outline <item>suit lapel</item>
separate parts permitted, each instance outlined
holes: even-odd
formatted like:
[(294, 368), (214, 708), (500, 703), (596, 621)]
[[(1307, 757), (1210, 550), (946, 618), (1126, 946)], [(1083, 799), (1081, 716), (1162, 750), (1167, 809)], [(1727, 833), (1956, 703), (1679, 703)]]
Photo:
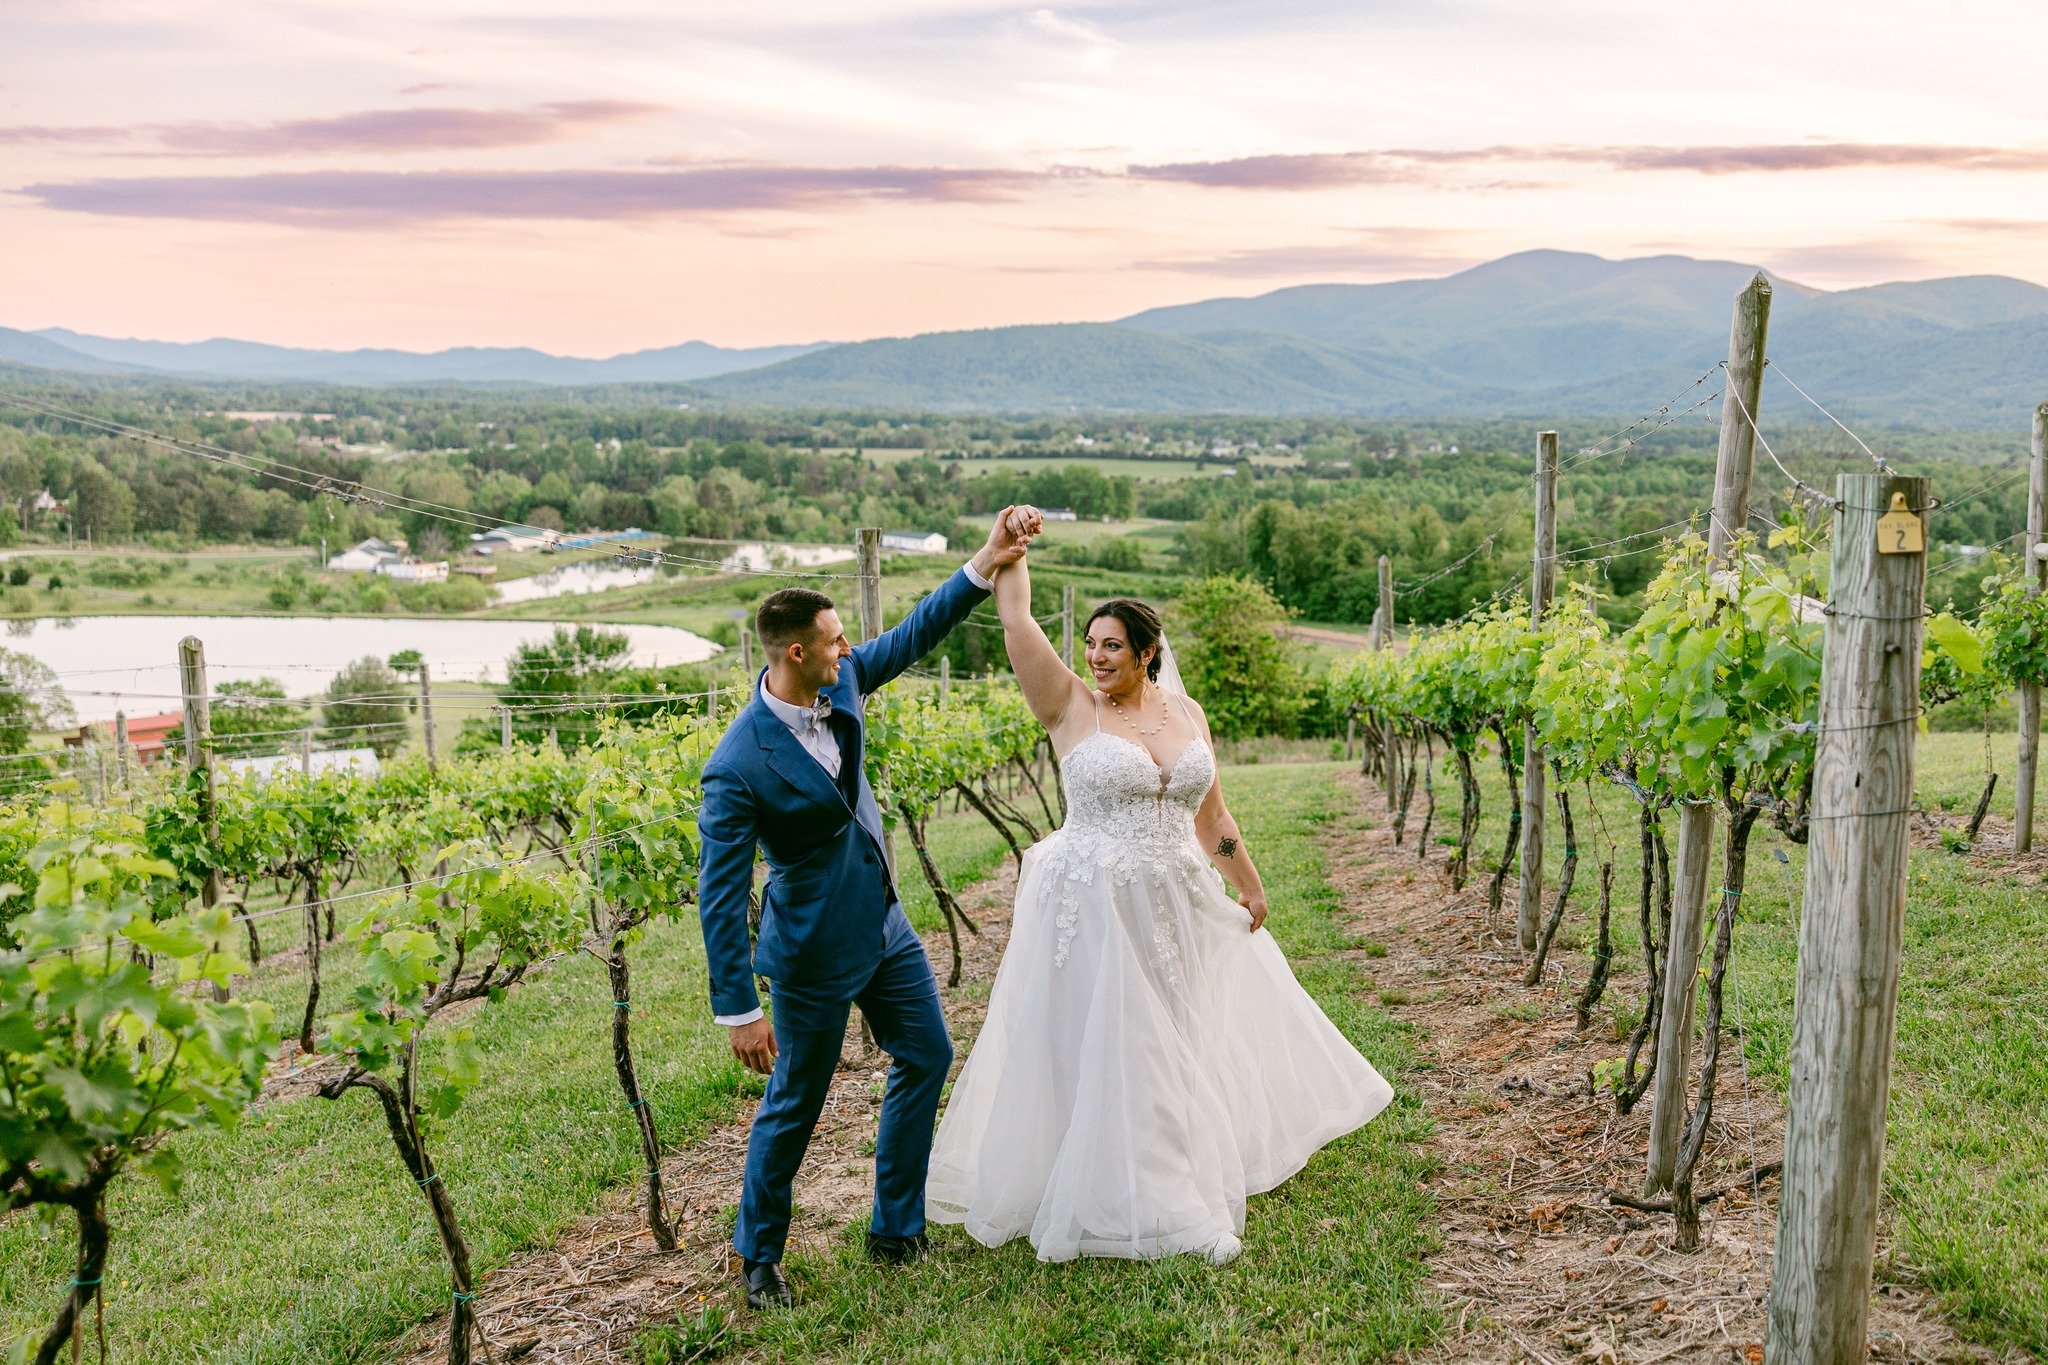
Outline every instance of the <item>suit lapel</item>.
[(841, 742), (842, 763), (841, 772), (842, 793), (850, 808), (856, 805), (864, 755), (864, 726), (861, 710), (863, 700), (853, 685), (850, 668), (842, 668), (840, 683), (830, 690), (835, 712), (830, 720)]
[(812, 800), (823, 805), (849, 806), (843, 793), (813, 756), (804, 749), (787, 726), (763, 704), (755, 702), (755, 732), (768, 766)]

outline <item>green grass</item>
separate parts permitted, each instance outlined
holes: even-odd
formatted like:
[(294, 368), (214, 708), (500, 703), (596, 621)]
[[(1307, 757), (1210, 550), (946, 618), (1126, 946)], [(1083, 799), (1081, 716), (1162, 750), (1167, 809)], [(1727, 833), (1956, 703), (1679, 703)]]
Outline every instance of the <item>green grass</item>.
[[(1962, 1333), (1973, 1339), (2048, 1354), (2048, 1004), (2048, 975), (2040, 967), (2048, 942), (2048, 902), (2036, 878), (1999, 870), (1991, 861), (1916, 846), (1912, 854), (1884, 1191), (1893, 1274), (1934, 1290)], [(1752, 838), (1743, 917), (1737, 931), (1729, 1016), (1745, 1028), (1744, 1060), (1750, 1080), (1783, 1092), (1787, 1073), (1805, 851), (1760, 822)], [(1607, 1003), (1621, 1013), (1639, 1003), (1641, 957), (1635, 927), (1636, 850), (1633, 802), (1609, 787), (1597, 801), (1617, 845), (1614, 915), (1618, 954)], [(1984, 783), (1984, 741), (1979, 734), (1934, 734), (1920, 737), (1915, 791), (1920, 804), (1967, 818)], [(1600, 829), (1576, 794), (1582, 862), (1566, 927), (1588, 942)], [(1482, 769), (1485, 812), (1473, 877), (1480, 882), (1502, 847), (1507, 806), (1498, 770), (1489, 757)], [(1993, 737), (1993, 758), (2004, 774), (1992, 809), (2010, 816), (2013, 736)], [(1546, 867), (1553, 881), (1564, 852), (1555, 811), (1547, 822)], [(1455, 825), (1455, 785), (1439, 778), (1438, 829)], [(1724, 1068), (1723, 1087), (1743, 1083)]]
[[(740, 1323), (741, 1344), (776, 1360), (901, 1361), (1372, 1359), (1429, 1339), (1438, 1320), (1421, 1287), (1422, 1258), (1431, 1245), (1430, 1202), (1420, 1183), (1429, 1166), (1418, 1144), (1427, 1124), (1419, 1104), (1403, 1089), (1393, 1108), (1362, 1130), (1325, 1148), (1292, 1182), (1249, 1203), (1244, 1255), (1220, 1270), (1186, 1257), (1148, 1263), (1099, 1260), (1041, 1266), (1025, 1241), (986, 1251), (953, 1228), (938, 1230), (935, 1256), (903, 1272), (879, 1273), (858, 1254), (856, 1228), (827, 1256), (798, 1256), (791, 1267), (802, 1301), (794, 1311)], [(1364, 982), (1340, 951), (1353, 946), (1315, 841), (1316, 828), (1342, 805), (1333, 764), (1227, 770), (1226, 789), (1256, 851), (1274, 909), (1269, 924), (1288, 953), (1304, 986), (1397, 1087), (1412, 1061), (1407, 1028), (1363, 1002)]]

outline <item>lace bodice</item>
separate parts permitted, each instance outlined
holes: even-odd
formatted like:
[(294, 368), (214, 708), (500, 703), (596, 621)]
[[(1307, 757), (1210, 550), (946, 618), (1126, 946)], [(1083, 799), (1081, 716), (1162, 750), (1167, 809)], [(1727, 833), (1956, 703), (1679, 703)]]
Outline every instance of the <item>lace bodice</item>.
[[(1077, 744), (1060, 763), (1068, 810), (1064, 825), (1045, 844), (1045, 892), (1056, 904), (1055, 966), (1064, 966), (1077, 929), (1083, 886), (1128, 887), (1143, 882), (1152, 892), (1146, 899), (1157, 908), (1170, 881), (1191, 892), (1198, 881), (1217, 878), (1196, 844), (1194, 817), (1215, 777), (1214, 759), (1206, 743), (1197, 737), (1163, 771), (1143, 746), (1128, 738), (1099, 731)], [(1147, 911), (1145, 931), (1151, 942), (1151, 960), (1166, 981), (1179, 980), (1179, 945), (1168, 917)]]
[(1193, 839), (1193, 818), (1214, 779), (1216, 770), (1208, 746), (1199, 737), (1192, 739), (1166, 770), (1161, 770), (1144, 747), (1125, 737), (1100, 731), (1077, 744), (1060, 764), (1067, 802), (1067, 830), (1101, 830), (1135, 842), (1186, 841)]

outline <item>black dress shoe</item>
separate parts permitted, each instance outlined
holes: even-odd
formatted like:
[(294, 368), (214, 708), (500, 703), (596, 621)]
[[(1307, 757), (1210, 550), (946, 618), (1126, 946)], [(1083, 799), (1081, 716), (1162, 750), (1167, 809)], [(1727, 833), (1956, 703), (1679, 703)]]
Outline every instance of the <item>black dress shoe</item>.
[(898, 1237), (875, 1234), (871, 1232), (866, 1235), (866, 1251), (871, 1261), (893, 1265), (905, 1265), (922, 1258), (929, 1250), (928, 1236), (922, 1233), (907, 1237)]
[(747, 1302), (750, 1308), (759, 1311), (792, 1306), (794, 1301), (793, 1293), (781, 1271), (779, 1262), (758, 1262), (742, 1259), (742, 1267), (747, 1290)]

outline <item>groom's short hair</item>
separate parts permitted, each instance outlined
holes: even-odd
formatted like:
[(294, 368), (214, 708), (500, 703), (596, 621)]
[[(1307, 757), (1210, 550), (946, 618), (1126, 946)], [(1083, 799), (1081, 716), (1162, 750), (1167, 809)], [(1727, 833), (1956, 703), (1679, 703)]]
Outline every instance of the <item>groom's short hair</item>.
[(825, 594), (805, 587), (791, 587), (775, 591), (762, 600), (756, 615), (756, 633), (766, 649), (779, 652), (790, 644), (810, 641), (818, 615), (835, 608), (835, 603)]

